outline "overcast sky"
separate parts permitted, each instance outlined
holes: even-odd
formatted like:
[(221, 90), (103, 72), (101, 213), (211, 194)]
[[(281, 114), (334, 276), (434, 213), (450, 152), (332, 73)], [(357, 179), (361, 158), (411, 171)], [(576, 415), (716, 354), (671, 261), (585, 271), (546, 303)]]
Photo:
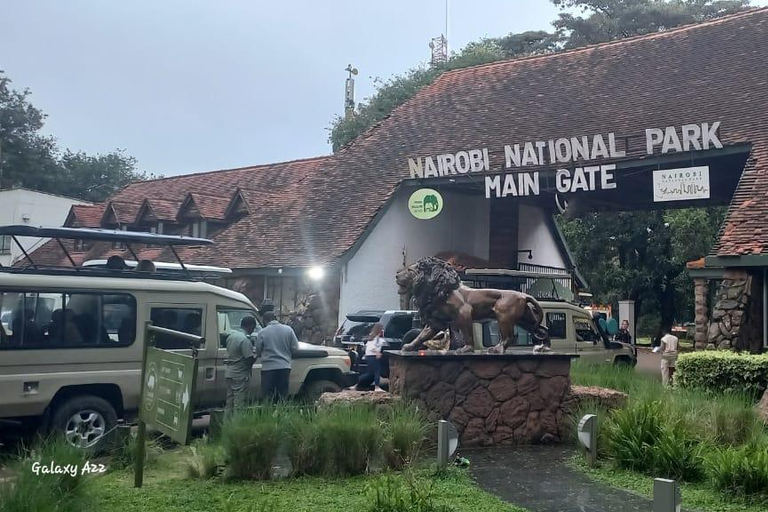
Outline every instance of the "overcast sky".
[[(48, 115), (45, 131), (57, 137), (62, 147), (96, 153), (121, 148), (138, 159), (141, 170), (169, 175), (288, 160), (330, 153), (327, 130), (334, 116), (343, 113), (344, 68), (350, 63), (360, 70), (356, 84), (357, 102), (373, 92), (373, 77), (386, 78), (429, 60), (429, 40), (445, 30), (445, 0), (390, 0), (378, 2), (342, 0), (207, 0), (2, 0), (0, 7), (0, 66), (17, 88), (30, 88), (32, 103)], [(449, 45), (455, 50), (478, 38), (536, 29), (550, 30), (557, 11), (548, 0), (449, 0)]]

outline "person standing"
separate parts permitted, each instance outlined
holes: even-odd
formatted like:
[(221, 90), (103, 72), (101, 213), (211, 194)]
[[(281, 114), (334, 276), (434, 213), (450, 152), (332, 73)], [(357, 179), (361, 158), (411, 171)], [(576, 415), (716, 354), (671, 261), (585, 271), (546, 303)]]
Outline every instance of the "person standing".
[(241, 321), (240, 329), (233, 330), (226, 340), (227, 357), (225, 363), (225, 379), (227, 386), (227, 394), (225, 410), (229, 414), (244, 407), (248, 400), (248, 392), (253, 364), (255, 360), (253, 344), (249, 336), (255, 331), (256, 321), (253, 316), (245, 316)]
[(629, 331), (629, 324), (628, 320), (624, 319), (621, 323), (620, 329), (615, 336), (615, 340), (623, 343), (632, 344), (632, 337)]
[(675, 369), (678, 352), (678, 338), (675, 336), (668, 333), (661, 338), (661, 365), (662, 381), (664, 386), (668, 386), (671, 384)]
[(351, 389), (358, 390), (361, 385), (369, 386), (372, 379), (374, 384), (374, 390), (380, 392), (384, 390), (380, 388), (381, 359), (384, 342), (383, 329), (381, 324), (377, 323), (370, 334), (365, 346), (365, 351), (364, 360), (366, 364), (366, 373), (359, 377), (358, 384)]
[(288, 397), (289, 389), (289, 382), (292, 358), (299, 349), (298, 340), (292, 328), (278, 322), (275, 315), (272, 311), (267, 311), (262, 317), (267, 326), (259, 332), (256, 339), (255, 350), (256, 357), (262, 360), (261, 378), (262, 394), (264, 398), (274, 401), (284, 400)]

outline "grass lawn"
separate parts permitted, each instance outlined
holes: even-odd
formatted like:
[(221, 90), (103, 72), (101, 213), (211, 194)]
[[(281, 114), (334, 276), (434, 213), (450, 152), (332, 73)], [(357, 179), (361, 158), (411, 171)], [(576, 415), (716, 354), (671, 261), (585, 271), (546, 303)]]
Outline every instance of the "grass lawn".
[[(706, 483), (700, 484), (680, 483), (683, 508), (697, 510), (703, 512), (765, 512), (768, 508), (768, 503), (748, 503), (740, 499), (728, 497), (708, 487)], [(580, 470), (592, 479), (615, 487), (627, 490), (652, 498), (653, 492), (653, 478), (642, 474), (617, 468), (608, 462), (603, 462), (596, 468), (589, 468), (583, 458), (579, 456), (570, 460), (569, 465)]]
[[(371, 506), (369, 486), (385, 480), (386, 475), (366, 476), (343, 479), (302, 478), (260, 482), (225, 483), (221, 480), (190, 480), (183, 478), (183, 455), (178, 451), (164, 453), (153, 466), (146, 469), (144, 485), (141, 489), (133, 488), (133, 471), (117, 471), (100, 476), (88, 492), (96, 499), (92, 510), (129, 512), (151, 510), (161, 510), (165, 512), (208, 512), (214, 510), (231, 512), (292, 511), (369, 511)], [(499, 511), (517, 512), (526, 510), (509, 505), (479, 489), (465, 470), (451, 469), (442, 478), (435, 477), (429, 468), (414, 470), (414, 474), (420, 483), (433, 486), (431, 490), (435, 505), (445, 505), (456, 511), (494, 512)], [(394, 478), (406, 483), (406, 475), (396, 474)]]

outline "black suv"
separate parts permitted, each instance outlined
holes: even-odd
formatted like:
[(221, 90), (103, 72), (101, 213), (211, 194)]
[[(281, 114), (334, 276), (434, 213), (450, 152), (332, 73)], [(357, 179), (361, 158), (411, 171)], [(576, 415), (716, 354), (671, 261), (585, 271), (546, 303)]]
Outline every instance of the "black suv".
[[(348, 315), (338, 330), (334, 338), (334, 344), (347, 350), (353, 362), (353, 370), (362, 373), (366, 370), (364, 361), (365, 343), (375, 324), (380, 323), (384, 330), (383, 334), (385, 339), (384, 350), (399, 350), (403, 344), (411, 341), (418, 332), (420, 325), (417, 311), (399, 310), (362, 310), (352, 314)], [(382, 359), (381, 377), (389, 377), (389, 362), (386, 353)]]

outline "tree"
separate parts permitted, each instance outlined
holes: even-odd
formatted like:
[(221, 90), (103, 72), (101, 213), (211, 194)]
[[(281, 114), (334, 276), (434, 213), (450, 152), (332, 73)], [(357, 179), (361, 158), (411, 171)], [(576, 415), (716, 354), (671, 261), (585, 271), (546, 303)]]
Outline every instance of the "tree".
[(137, 171), (135, 159), (118, 150), (102, 155), (94, 156), (67, 150), (62, 154), (54, 138), (41, 135), (40, 131), (44, 125), (45, 115), (29, 101), (30, 91), (26, 89), (20, 91), (12, 89), (10, 80), (0, 69), (0, 188), (19, 186), (50, 193), (65, 195), (89, 201), (103, 201), (128, 182), (147, 178), (146, 174)]
[(499, 38), (492, 38), (470, 43), (458, 53), (452, 56), (447, 63), (428, 67), (422, 66), (411, 69), (384, 82), (375, 78), (376, 93), (359, 104), (351, 118), (336, 117), (331, 126), (329, 140), (335, 152), (387, 116), (398, 106), (404, 103), (425, 86), (430, 84), (445, 71), (489, 63), (514, 57), (552, 51), (556, 42), (553, 35), (542, 31), (532, 31), (519, 34), (512, 34)]
[[(557, 20), (553, 22), (561, 45), (567, 49), (661, 31), (687, 24), (705, 21), (742, 10), (748, 6), (749, 0), (675, 0), (671, 1), (659, 0), (551, 0), (561, 11)], [(580, 11), (582, 15), (575, 15), (567, 10)]]
[(658, 316), (659, 320), (654, 337), (660, 337), (661, 331), (670, 328), (675, 321), (681, 322), (693, 319), (694, 310), (692, 283), (685, 270), (685, 263), (705, 256), (715, 241), (726, 210), (721, 207), (672, 210), (589, 213), (570, 221), (559, 219), (566, 240), (597, 301), (617, 306), (617, 300), (628, 298), (635, 301), (637, 314)]

